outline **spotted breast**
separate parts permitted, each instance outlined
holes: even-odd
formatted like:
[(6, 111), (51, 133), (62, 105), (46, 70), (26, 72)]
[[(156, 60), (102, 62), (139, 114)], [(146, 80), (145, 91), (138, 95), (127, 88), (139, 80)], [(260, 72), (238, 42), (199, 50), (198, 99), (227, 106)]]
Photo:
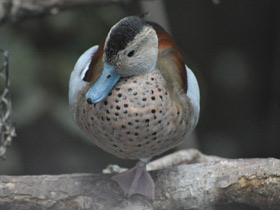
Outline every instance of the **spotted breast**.
[(99, 146), (103, 149), (121, 158), (134, 159), (148, 158), (162, 153), (172, 148), (181, 142), (183, 136), (190, 131), (191, 122), (184, 115), (191, 116), (194, 111), (190, 105), (190, 101), (186, 98), (185, 102), (186, 106), (184, 107), (172, 100), (169, 91), (166, 89), (164, 79), (157, 69), (152, 72), (141, 76), (120, 79), (116, 86), (111, 91), (103, 102), (92, 105), (88, 104), (84, 98), (87, 88), (83, 89), (84, 93), (80, 95), (79, 103), (77, 105), (77, 115), (80, 116), (79, 125), (82, 130)]

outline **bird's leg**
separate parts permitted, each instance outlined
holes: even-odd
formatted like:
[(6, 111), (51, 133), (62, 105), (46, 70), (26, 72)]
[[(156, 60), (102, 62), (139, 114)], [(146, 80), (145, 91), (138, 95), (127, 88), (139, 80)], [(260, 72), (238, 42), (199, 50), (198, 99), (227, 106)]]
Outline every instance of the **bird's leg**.
[(136, 166), (120, 174), (118, 174), (112, 177), (112, 179), (118, 183), (124, 192), (126, 196), (130, 197), (132, 195), (136, 194), (140, 194), (145, 196), (151, 200), (155, 199), (154, 198), (154, 189), (155, 189), (153, 180), (149, 173), (147, 172), (146, 167), (146, 163), (140, 160), (136, 165)]

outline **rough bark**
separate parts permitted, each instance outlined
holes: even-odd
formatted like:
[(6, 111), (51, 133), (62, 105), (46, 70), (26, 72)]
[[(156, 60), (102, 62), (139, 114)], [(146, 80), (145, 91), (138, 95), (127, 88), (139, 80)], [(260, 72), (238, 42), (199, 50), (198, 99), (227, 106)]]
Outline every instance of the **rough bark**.
[(121, 3), (119, 2), (126, 3), (132, 0), (0, 0), (0, 24), (6, 22), (17, 22), (29, 17), (39, 16), (49, 14), (54, 15), (58, 13), (62, 10), (73, 8), (85, 5), (103, 5), (109, 3)]
[(187, 165), (174, 166), (169, 168), (154, 171), (150, 171), (155, 182), (156, 188), (155, 200), (152, 202), (141, 196), (137, 195), (127, 198), (123, 197), (123, 193), (119, 187), (114, 181), (110, 180), (111, 175), (93, 174), (45, 175), (39, 176), (0, 176), (0, 209), (10, 210), (11, 209), (50, 209), (54, 210), (67, 209), (140, 209), (191, 209), (207, 207), (216, 204), (236, 202), (247, 204), (264, 209), (279, 209), (280, 203), (280, 160), (271, 158), (265, 159), (238, 159), (232, 160), (209, 156), (204, 155), (194, 150), (185, 150), (184, 152), (188, 157), (188, 161), (193, 162), (200, 162)]

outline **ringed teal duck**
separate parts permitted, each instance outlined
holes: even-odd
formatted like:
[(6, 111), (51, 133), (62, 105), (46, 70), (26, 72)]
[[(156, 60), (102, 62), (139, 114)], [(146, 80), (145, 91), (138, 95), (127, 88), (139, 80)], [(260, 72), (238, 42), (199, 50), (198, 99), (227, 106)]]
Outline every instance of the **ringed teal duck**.
[(193, 131), (198, 122), (200, 107), (199, 103), (200, 99), (199, 88), (195, 75), (184, 63), (182, 54), (179, 48), (165, 30), (157, 24), (132, 15), (121, 20), (113, 26), (106, 37), (99, 46), (93, 46), (81, 55), (77, 62), (71, 75), (69, 87), (69, 99), (71, 112), (74, 120), (82, 131), (97, 145), (104, 150), (120, 158), (140, 160), (135, 167), (121, 174), (116, 175), (111, 179), (116, 180), (127, 196), (135, 194), (142, 194), (150, 199), (154, 199), (154, 183), (150, 175), (146, 170), (146, 164), (148, 160), (178, 145), (188, 135)]

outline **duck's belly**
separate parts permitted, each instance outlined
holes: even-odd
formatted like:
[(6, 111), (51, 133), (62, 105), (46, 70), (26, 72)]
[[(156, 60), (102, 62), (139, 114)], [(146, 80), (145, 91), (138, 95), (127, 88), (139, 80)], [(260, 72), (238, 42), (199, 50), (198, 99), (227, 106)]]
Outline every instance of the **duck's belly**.
[(82, 104), (78, 107), (79, 115), (79, 124), (82, 130), (100, 147), (106, 151), (115, 155), (121, 158), (134, 159), (146, 158), (158, 155), (180, 143), (187, 130), (187, 126), (183, 118), (183, 112), (181, 107), (170, 99), (168, 92), (162, 84), (162, 75), (151, 73), (141, 76), (133, 77), (128, 79), (124, 78), (120, 80), (104, 101), (91, 105), (87, 104), (85, 99), (81, 98)]

